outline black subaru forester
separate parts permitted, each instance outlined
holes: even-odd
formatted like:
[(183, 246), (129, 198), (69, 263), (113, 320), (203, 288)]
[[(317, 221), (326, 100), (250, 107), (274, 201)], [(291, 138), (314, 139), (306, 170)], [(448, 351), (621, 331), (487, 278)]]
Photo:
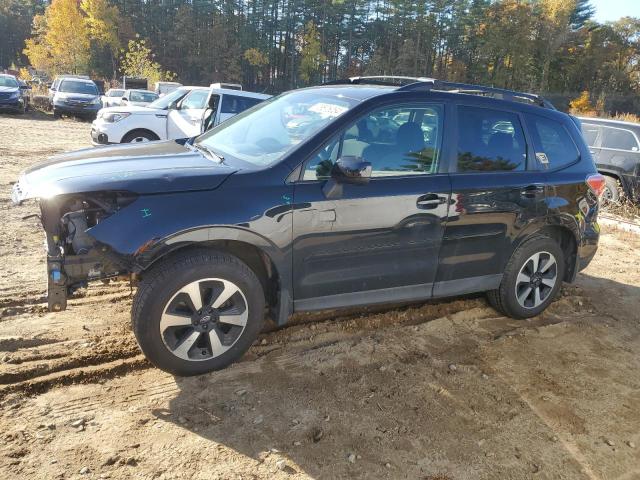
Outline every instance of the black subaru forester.
[(198, 137), (184, 140), (95, 148), (57, 156), (24, 172), (13, 190), (14, 203), (38, 197), (47, 240), (48, 296), (50, 310), (65, 310), (68, 294), (92, 281), (127, 275), (139, 284), (132, 308), (133, 330), (144, 353), (157, 367), (179, 375), (198, 374), (227, 366), (246, 351), (261, 330), (266, 314), (282, 326), (293, 312), (423, 300), (486, 291), (492, 306), (512, 318), (532, 317), (543, 311), (557, 295), (563, 281), (571, 282), (595, 255), (599, 236), (597, 213), (604, 180), (597, 172), (576, 119), (555, 110), (546, 100), (534, 95), (427, 79), (356, 78), (340, 83), (288, 92), (254, 107)]

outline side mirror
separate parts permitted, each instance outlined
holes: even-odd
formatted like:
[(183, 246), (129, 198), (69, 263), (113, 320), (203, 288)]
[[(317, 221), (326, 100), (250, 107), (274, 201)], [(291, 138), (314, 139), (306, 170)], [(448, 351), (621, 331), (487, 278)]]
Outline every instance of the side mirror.
[(346, 156), (338, 159), (331, 169), (331, 175), (329, 179), (322, 188), (323, 193), (327, 199), (336, 199), (342, 196), (344, 184), (350, 184), (363, 185), (368, 183), (370, 179), (372, 171), (371, 164), (362, 160), (362, 158), (353, 156)]
[(331, 169), (331, 177), (339, 183), (364, 184), (368, 183), (371, 177), (372, 170), (371, 163), (363, 161), (362, 157), (352, 156), (346, 156), (338, 159)]
[(121, 100), (124, 101), (128, 101), (127, 97), (122, 97)]

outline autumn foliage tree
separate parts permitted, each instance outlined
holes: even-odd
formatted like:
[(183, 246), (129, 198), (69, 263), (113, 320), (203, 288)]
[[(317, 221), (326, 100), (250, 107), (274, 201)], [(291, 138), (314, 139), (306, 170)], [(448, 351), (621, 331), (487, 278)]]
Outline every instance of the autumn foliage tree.
[(89, 30), (84, 17), (76, 0), (53, 0), (50, 6), (44, 15), (38, 15), (34, 17), (34, 36), (26, 41), (26, 47), (24, 51), (33, 66), (39, 69), (53, 73), (82, 73), (86, 72), (90, 56)]

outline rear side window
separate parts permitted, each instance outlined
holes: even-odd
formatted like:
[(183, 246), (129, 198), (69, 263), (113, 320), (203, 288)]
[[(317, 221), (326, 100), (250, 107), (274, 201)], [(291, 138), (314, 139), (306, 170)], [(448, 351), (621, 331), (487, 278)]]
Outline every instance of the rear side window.
[(579, 151), (570, 135), (564, 126), (559, 122), (540, 116), (528, 114), (526, 117), (528, 126), (533, 139), (537, 160), (547, 169), (556, 169), (576, 162), (580, 157)]
[(631, 151), (638, 151), (638, 144), (636, 139), (632, 132), (628, 130), (608, 127), (603, 127), (603, 138), (601, 147)]
[(242, 112), (261, 102), (261, 99), (231, 95), (224, 95), (222, 101), (221, 109), (221, 113), (228, 113), (237, 114)]
[(505, 171), (521, 171), (526, 169), (526, 157), (527, 147), (521, 123), (518, 116), (514, 113), (482, 108), (463, 106), (458, 106), (458, 151), (457, 172), (470, 172), (485, 173)]
[(595, 146), (598, 137), (599, 131), (599, 127), (595, 125), (590, 124), (586, 124), (582, 123), (582, 130), (583, 136), (587, 145), (591, 147)]

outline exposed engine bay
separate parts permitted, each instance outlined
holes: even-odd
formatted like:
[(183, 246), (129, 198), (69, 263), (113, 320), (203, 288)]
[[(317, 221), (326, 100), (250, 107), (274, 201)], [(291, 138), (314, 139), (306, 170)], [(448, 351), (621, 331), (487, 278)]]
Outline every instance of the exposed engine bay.
[(89, 233), (90, 229), (137, 198), (128, 192), (98, 193), (66, 195), (40, 200), (41, 219), (46, 235), (47, 267), (48, 277), (48, 306), (51, 311), (66, 310), (67, 298), (74, 290), (86, 286), (89, 281), (108, 279), (129, 273), (129, 267), (120, 255), (115, 254), (109, 247), (96, 241)]

